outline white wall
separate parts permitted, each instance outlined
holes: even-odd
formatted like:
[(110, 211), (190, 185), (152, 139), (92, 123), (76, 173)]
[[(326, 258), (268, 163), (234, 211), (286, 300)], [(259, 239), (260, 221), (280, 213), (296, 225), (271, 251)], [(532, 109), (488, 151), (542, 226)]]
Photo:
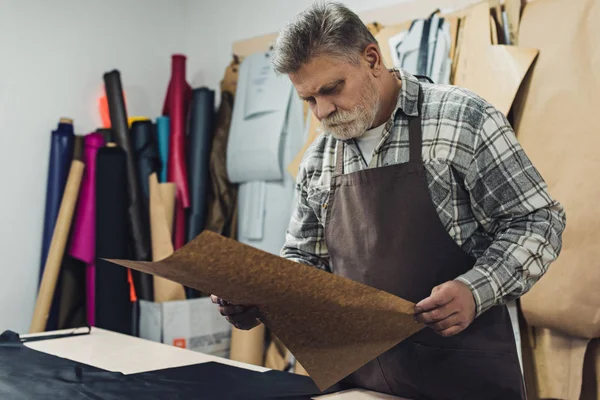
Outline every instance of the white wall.
[(91, 131), (101, 124), (97, 109), (97, 100), (103, 89), (102, 74), (116, 67), (121, 73), (130, 115), (159, 115), (170, 71), (170, 54), (184, 51), (186, 10), (187, 3), (167, 0), (114, 0), (92, 1), (70, 0), (0, 0), (0, 170), (2, 174), (0, 212), (0, 330), (9, 329), (23, 332), (28, 329), (35, 300), (39, 270), (50, 134), (60, 116), (74, 117), (76, 133), (83, 134)]
[[(232, 57), (231, 49), (234, 42), (270, 33), (278, 32), (284, 25), (289, 20), (312, 4), (314, 0), (296, 0), (292, 1), (270, 0), (250, 0), (208, 1), (189, 0), (188, 22), (189, 26), (188, 36), (189, 72), (188, 77), (195, 86), (206, 85), (212, 88), (217, 88), (225, 70)], [(343, 3), (358, 13), (407, 1), (419, 1), (417, 0), (342, 0)]]

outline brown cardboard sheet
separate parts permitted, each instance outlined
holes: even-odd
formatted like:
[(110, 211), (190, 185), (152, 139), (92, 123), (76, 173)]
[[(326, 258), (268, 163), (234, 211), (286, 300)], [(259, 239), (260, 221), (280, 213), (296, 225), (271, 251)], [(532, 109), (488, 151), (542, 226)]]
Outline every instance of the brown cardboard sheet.
[(488, 3), (479, 3), (468, 10), (464, 22), (464, 30), (461, 35), (460, 54), (454, 80), (455, 85), (471, 90), (489, 102), (506, 115), (510, 110), (516, 94), (526, 74), (538, 53), (537, 49), (531, 48), (492, 44), (490, 32), (490, 15)]
[(577, 338), (544, 328), (529, 328), (527, 334), (524, 338), (524, 366), (526, 383), (529, 399), (543, 399), (579, 400), (582, 388), (584, 368), (584, 360), (589, 339)]
[(282, 342), (304, 367), (321, 390), (328, 388), (395, 345), (423, 328), (414, 318), (414, 304), (398, 297), (354, 281), (276, 256), (208, 231), (204, 232), (165, 260), (154, 262), (140, 262), (121, 260), (108, 260), (120, 265), (166, 278), (207, 293), (214, 294), (234, 304), (256, 304), (262, 315), (261, 320)]
[(600, 231), (600, 209), (597, 202), (600, 197), (600, 168), (598, 124), (598, 113), (600, 101), (600, 33), (600, 3), (596, 0), (580, 0), (575, 8), (570, 0), (537, 0), (526, 5), (521, 19), (519, 42), (524, 46), (540, 48), (540, 55), (513, 109), (517, 138), (548, 184), (550, 194), (564, 205), (566, 216), (566, 228), (564, 232), (561, 254), (539, 281), (520, 301), (526, 321), (532, 326), (549, 328), (561, 332), (585, 338), (600, 337)]

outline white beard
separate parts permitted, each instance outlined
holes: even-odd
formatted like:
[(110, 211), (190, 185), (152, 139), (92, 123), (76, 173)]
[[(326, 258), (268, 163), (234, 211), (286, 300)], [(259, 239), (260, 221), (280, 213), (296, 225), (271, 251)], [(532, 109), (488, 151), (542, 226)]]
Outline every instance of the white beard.
[(331, 116), (321, 121), (324, 129), (337, 139), (342, 140), (347, 140), (361, 137), (366, 131), (372, 127), (380, 107), (380, 99), (374, 87), (371, 87), (371, 90), (365, 91), (358, 106), (352, 112), (344, 111), (337, 111)]

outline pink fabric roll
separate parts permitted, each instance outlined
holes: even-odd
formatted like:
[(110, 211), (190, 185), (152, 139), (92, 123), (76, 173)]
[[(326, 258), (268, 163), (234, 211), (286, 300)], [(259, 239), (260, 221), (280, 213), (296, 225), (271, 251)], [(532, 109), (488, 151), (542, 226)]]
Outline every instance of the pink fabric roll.
[(86, 308), (88, 323), (93, 326), (95, 322), (94, 314), (95, 314), (95, 239), (95, 191), (96, 157), (98, 150), (105, 145), (105, 140), (102, 134), (98, 133), (90, 133), (84, 137), (84, 144), (83, 161), (86, 165), (82, 181), (79, 198), (74, 221), (69, 251), (69, 255), (86, 263)]
[(174, 240), (175, 249), (179, 248), (185, 244), (185, 210), (190, 204), (185, 147), (186, 118), (191, 99), (192, 89), (186, 81), (186, 57), (181, 54), (173, 54), (172, 59), (172, 73), (163, 108), (163, 114), (170, 116), (170, 134), (168, 168), (168, 181), (177, 183)]

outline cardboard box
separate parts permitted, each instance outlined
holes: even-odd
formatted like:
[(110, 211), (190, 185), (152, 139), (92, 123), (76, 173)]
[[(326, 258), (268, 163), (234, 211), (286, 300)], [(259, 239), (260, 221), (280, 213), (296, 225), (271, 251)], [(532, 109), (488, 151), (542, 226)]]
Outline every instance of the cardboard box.
[(158, 303), (140, 300), (140, 314), (139, 329), (140, 337), (146, 339), (225, 358), (229, 358), (231, 335), (231, 325), (218, 311), (216, 306), (207, 297), (196, 299)]

